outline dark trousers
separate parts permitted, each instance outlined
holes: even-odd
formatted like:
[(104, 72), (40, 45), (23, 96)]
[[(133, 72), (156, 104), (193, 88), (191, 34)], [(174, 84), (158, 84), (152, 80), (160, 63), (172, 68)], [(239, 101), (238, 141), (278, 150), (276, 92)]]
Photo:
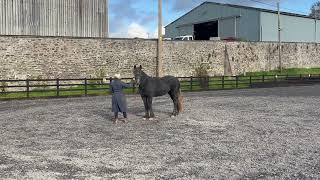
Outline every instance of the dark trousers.
[[(124, 112), (123, 113), (124, 118), (127, 118), (127, 114), (128, 113)], [(117, 117), (118, 119), (118, 112), (116, 112), (114, 114), (116, 119)]]

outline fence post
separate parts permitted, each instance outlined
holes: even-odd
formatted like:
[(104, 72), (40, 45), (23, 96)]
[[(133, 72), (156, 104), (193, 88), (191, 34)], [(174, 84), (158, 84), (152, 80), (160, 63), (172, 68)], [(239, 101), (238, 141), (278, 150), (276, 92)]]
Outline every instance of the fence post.
[(224, 89), (224, 85), (225, 81), (224, 83), (225, 76), (222, 76), (222, 89)]
[(250, 79), (249, 84), (250, 82), (250, 88), (252, 88), (252, 76), (250, 74)]
[(57, 93), (56, 91), (58, 97), (60, 95), (59, 86), (59, 78), (56, 79), (56, 83)]
[(109, 82), (109, 92), (111, 92), (111, 87), (112, 77), (110, 77)]
[(300, 82), (302, 79), (302, 74), (300, 74)]
[(210, 77), (208, 76), (206, 76), (205, 80), (206, 78), (206, 90), (209, 90), (209, 85)]
[(85, 78), (85, 96), (87, 96), (87, 86), (88, 82), (87, 84), (87, 78)]
[(209, 80), (209, 83), (211, 83), (211, 85), (208, 86), (210, 87), (212, 85), (212, 88), (208, 88), (211, 89), (209, 90), (214, 89), (214, 77), (213, 75), (211, 80)]
[(30, 96), (29, 92), (30, 94), (30, 86), (29, 82), (30, 84), (29, 79), (26, 79), (26, 84), (27, 98), (31, 97)]
[(191, 76), (190, 81), (190, 91), (193, 91), (193, 76)]
[(265, 80), (265, 75), (262, 75), (262, 81), (264, 84)]
[(239, 77), (237, 75), (236, 78), (236, 89), (238, 89), (238, 82), (239, 84), (238, 80), (239, 82)]

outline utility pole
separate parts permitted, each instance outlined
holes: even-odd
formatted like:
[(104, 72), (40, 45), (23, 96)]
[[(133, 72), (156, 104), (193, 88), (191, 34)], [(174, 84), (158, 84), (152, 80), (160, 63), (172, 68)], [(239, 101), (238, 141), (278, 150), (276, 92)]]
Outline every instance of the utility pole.
[(105, 26), (106, 30), (105, 28), (106, 33), (105, 31), (105, 37), (108, 38), (109, 38), (109, 5), (108, 0), (105, 0), (106, 6), (106, 28)]
[(157, 56), (157, 71), (156, 75), (157, 77), (161, 77), (163, 74), (163, 68), (162, 53), (163, 49), (162, 36), (162, 0), (158, 0), (158, 39)]
[(315, 27), (315, 43), (317, 43), (317, 18), (318, 20), (317, 16), (317, 12), (318, 12), (320, 7), (318, 5), (314, 7), (314, 13)]
[(278, 53), (279, 59), (279, 67), (281, 73), (282, 71), (282, 67), (281, 52), (281, 31), (280, 16), (280, 0), (278, 0), (277, 4), (278, 16), (278, 51), (279, 55)]

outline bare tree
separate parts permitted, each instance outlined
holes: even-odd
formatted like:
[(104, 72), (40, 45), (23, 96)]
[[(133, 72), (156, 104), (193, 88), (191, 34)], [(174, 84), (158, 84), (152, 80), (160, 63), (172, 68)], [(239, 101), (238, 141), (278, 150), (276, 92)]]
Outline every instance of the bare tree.
[(320, 19), (320, 1), (316, 2), (312, 5), (311, 10), (310, 16), (314, 18)]

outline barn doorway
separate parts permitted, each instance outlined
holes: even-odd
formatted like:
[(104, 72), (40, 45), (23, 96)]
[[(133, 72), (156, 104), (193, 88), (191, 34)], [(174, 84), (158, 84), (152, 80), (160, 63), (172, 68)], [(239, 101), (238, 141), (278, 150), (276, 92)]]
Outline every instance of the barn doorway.
[(194, 36), (195, 40), (209, 40), (211, 36), (212, 37), (218, 37), (218, 21), (211, 21), (209, 22), (197, 24), (194, 24)]

